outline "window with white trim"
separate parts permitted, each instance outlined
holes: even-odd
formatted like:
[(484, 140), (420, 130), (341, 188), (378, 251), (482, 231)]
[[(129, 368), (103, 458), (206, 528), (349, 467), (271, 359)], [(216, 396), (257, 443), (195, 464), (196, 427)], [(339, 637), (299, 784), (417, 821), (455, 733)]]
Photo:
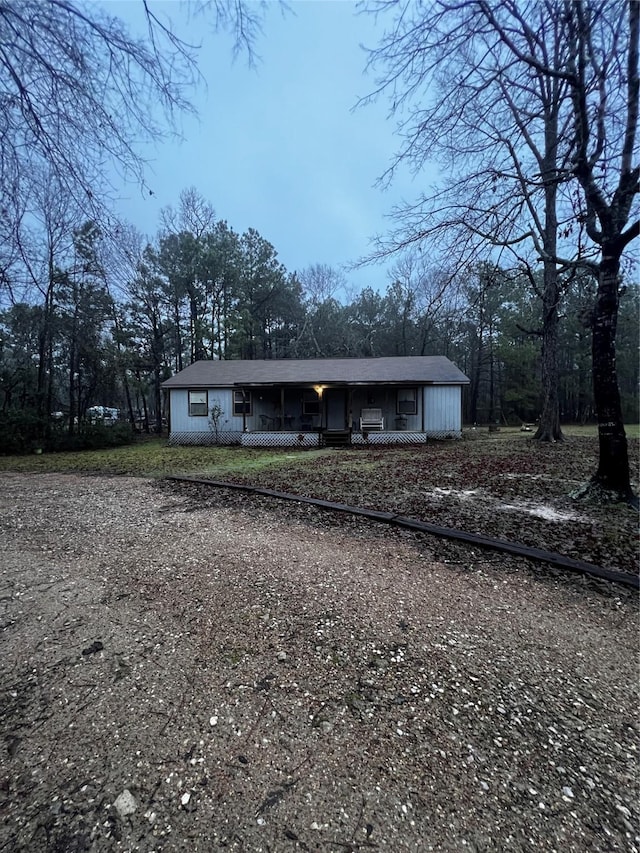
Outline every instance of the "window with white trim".
[(252, 412), (252, 399), (251, 392), (247, 391), (233, 391), (233, 415), (241, 417), (244, 415), (251, 416)]
[(403, 415), (413, 415), (417, 414), (417, 388), (399, 388), (397, 394), (397, 413)]
[(208, 416), (208, 392), (206, 391), (188, 391), (188, 404), (189, 416)]

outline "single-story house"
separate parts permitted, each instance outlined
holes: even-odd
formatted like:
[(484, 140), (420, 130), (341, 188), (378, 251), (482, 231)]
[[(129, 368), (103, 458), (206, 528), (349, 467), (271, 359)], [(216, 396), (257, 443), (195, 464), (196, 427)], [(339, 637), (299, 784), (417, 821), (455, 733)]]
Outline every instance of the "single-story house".
[(168, 415), (170, 444), (183, 445), (240, 444), (250, 446), (307, 446), (376, 443), (410, 443), (424, 441), (429, 437), (457, 437), (461, 435), (462, 387), (470, 381), (450, 360), (442, 356), (404, 357), (259, 360), (202, 360), (195, 362), (162, 384), (169, 396)]

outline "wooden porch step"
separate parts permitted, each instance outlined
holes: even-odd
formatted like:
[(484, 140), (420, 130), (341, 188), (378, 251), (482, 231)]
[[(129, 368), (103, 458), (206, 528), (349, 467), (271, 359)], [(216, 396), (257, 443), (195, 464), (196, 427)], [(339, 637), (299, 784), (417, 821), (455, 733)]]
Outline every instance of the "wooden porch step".
[(322, 435), (322, 444), (327, 447), (343, 447), (351, 445), (351, 432), (348, 430), (323, 430)]

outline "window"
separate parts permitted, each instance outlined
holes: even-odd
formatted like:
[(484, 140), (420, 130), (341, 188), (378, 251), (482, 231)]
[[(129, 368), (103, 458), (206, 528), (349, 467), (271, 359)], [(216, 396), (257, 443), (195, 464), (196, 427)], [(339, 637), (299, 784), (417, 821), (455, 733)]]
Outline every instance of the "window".
[(417, 414), (417, 389), (413, 388), (404, 388), (398, 390), (397, 397), (397, 414), (412, 415)]
[(208, 416), (208, 402), (207, 391), (189, 391), (188, 394), (189, 416)]
[(320, 399), (316, 391), (312, 390), (310, 391), (305, 391), (303, 395), (303, 415), (309, 415), (311, 416), (320, 414)]
[(245, 391), (234, 391), (233, 406), (233, 412), (234, 416), (241, 416), (246, 415), (250, 416), (252, 413), (252, 401), (251, 392)]

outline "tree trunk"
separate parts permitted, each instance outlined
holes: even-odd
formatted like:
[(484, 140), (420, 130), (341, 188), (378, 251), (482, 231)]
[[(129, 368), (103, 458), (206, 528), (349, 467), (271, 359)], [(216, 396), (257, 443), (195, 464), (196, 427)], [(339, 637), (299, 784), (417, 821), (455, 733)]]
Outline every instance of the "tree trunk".
[(479, 392), (482, 364), (482, 348), (480, 345), (477, 355), (477, 361), (475, 365), (471, 385), (471, 390), (469, 408), (469, 419), (472, 424), (477, 424), (477, 411)]
[(557, 284), (557, 274), (554, 263), (553, 273), (545, 271), (546, 282), (543, 297), (542, 365), (543, 404), (538, 428), (534, 436), (536, 440), (553, 442), (564, 440), (560, 424), (558, 377), (558, 310), (559, 290)]
[(153, 373), (153, 396), (155, 421), (154, 430), (157, 434), (161, 434), (162, 430), (162, 392), (161, 388), (164, 348), (164, 333), (162, 327), (162, 322), (160, 318), (154, 317), (152, 323), (152, 330), (151, 353), (153, 361), (152, 367)]
[(150, 434), (150, 430), (148, 409), (147, 404), (146, 397), (144, 393), (141, 394), (143, 409), (143, 426), (145, 434)]
[(545, 224), (542, 235), (545, 254), (543, 267), (542, 320), (542, 370), (543, 404), (538, 428), (534, 436), (535, 440), (552, 442), (564, 440), (560, 425), (558, 353), (558, 308), (561, 295), (556, 261), (558, 233), (557, 200), (558, 174), (557, 162), (558, 156), (558, 108), (561, 98), (556, 79), (554, 84), (554, 95), (549, 103), (545, 118), (545, 154), (543, 162)]
[(69, 436), (74, 435), (75, 423), (76, 416), (75, 411), (75, 380), (74, 376), (75, 370), (75, 350), (72, 344), (69, 360), (68, 375), (69, 386), (68, 391), (69, 418), (68, 431)]
[(499, 423), (501, 417), (496, 418), (495, 403), (495, 366), (494, 343), (493, 318), (489, 320), (489, 405), (488, 420), (489, 424)]
[(47, 286), (43, 308), (42, 326), (39, 336), (37, 390), (37, 412), (45, 421), (45, 437), (49, 437), (51, 429), (51, 414), (53, 391), (53, 328), (55, 273), (53, 251), (50, 245), (48, 260), (48, 275)]
[(599, 462), (597, 471), (592, 480), (592, 486), (609, 493), (618, 499), (629, 500), (632, 496), (626, 434), (624, 428), (617, 376), (615, 343), (619, 300), (618, 288), (620, 259), (618, 253), (605, 245), (599, 271), (598, 289), (594, 308), (592, 345), (594, 397), (598, 423), (599, 445)]
[(124, 362), (123, 355), (123, 350), (121, 340), (121, 326), (117, 312), (114, 307), (113, 318), (114, 325), (116, 332), (116, 345), (119, 358), (118, 363), (121, 370), (121, 375), (129, 419), (132, 430), (135, 432), (136, 426), (132, 400), (127, 373), (127, 368)]
[(162, 435), (162, 400), (161, 377), (160, 365), (156, 365), (154, 372), (154, 397), (155, 419), (155, 431), (157, 435)]
[(134, 432), (136, 431), (136, 423), (129, 383), (125, 369), (123, 372), (123, 385), (125, 393), (127, 408), (129, 416), (129, 420), (131, 427)]
[(178, 302), (177, 297), (173, 304), (174, 317), (176, 341), (176, 352), (177, 356), (176, 371), (180, 372), (183, 368), (182, 337), (179, 302)]
[(202, 336), (202, 332), (198, 309), (197, 295), (195, 291), (190, 291), (189, 296), (191, 339), (191, 363), (199, 360), (203, 360), (206, 356)]

